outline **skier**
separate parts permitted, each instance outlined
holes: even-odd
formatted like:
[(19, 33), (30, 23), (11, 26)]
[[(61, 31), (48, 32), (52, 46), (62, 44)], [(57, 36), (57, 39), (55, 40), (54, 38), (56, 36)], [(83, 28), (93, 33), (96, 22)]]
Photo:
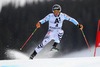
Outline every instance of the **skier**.
[(59, 44), (62, 37), (64, 33), (64, 31), (62, 29), (62, 25), (64, 20), (67, 20), (71, 22), (76, 25), (76, 26), (80, 28), (81, 31), (83, 29), (83, 25), (78, 23), (75, 19), (71, 17), (66, 14), (61, 12), (61, 6), (57, 4), (55, 4), (54, 6), (53, 4), (52, 11), (53, 13), (48, 14), (46, 17), (39, 21), (36, 25), (37, 28), (40, 28), (42, 23), (43, 25), (46, 21), (47, 22), (49, 23), (48, 30), (47, 34), (45, 36), (43, 41), (41, 42), (43, 43), (41, 43), (37, 46), (33, 52), (30, 57), (30, 59), (32, 59), (42, 50), (44, 46), (48, 44), (51, 40), (54, 40), (54, 44), (51, 46), (53, 46), (51, 50), (54, 49), (58, 50), (58, 48), (56, 46)]

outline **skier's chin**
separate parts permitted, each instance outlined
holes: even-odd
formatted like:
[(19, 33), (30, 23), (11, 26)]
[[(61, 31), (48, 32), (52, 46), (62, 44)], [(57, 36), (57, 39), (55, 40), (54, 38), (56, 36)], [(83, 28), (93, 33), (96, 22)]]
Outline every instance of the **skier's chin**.
[(58, 14), (54, 14), (56, 17), (60, 15)]
[(54, 13), (54, 14), (56, 17), (59, 16), (59, 13)]

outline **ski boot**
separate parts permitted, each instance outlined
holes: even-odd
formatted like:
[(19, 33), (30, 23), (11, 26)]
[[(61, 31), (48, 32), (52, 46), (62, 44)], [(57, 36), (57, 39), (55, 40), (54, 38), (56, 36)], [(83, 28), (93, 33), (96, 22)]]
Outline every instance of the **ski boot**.
[(53, 46), (50, 51), (55, 50), (59, 51), (60, 50), (56, 47), (58, 43), (55, 42), (53, 45)]
[(29, 59), (32, 59), (36, 56), (37, 52), (35, 50), (31, 55)]

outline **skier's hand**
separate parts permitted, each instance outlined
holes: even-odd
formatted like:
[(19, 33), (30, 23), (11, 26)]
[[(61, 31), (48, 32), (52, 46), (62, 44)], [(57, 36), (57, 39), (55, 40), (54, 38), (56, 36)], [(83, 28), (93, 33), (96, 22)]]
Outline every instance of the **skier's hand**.
[(40, 28), (41, 26), (40, 22), (39, 21), (36, 25), (37, 28)]
[(83, 25), (81, 24), (76, 25), (81, 29), (79, 30), (83, 30)]

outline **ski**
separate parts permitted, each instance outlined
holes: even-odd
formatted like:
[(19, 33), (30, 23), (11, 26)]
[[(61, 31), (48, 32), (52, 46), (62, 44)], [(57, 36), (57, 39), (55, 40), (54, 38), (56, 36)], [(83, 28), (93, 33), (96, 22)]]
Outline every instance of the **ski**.
[(52, 47), (50, 51), (56, 51), (54, 50), (59, 51), (59, 49), (55, 47), (53, 47), (53, 49)]

